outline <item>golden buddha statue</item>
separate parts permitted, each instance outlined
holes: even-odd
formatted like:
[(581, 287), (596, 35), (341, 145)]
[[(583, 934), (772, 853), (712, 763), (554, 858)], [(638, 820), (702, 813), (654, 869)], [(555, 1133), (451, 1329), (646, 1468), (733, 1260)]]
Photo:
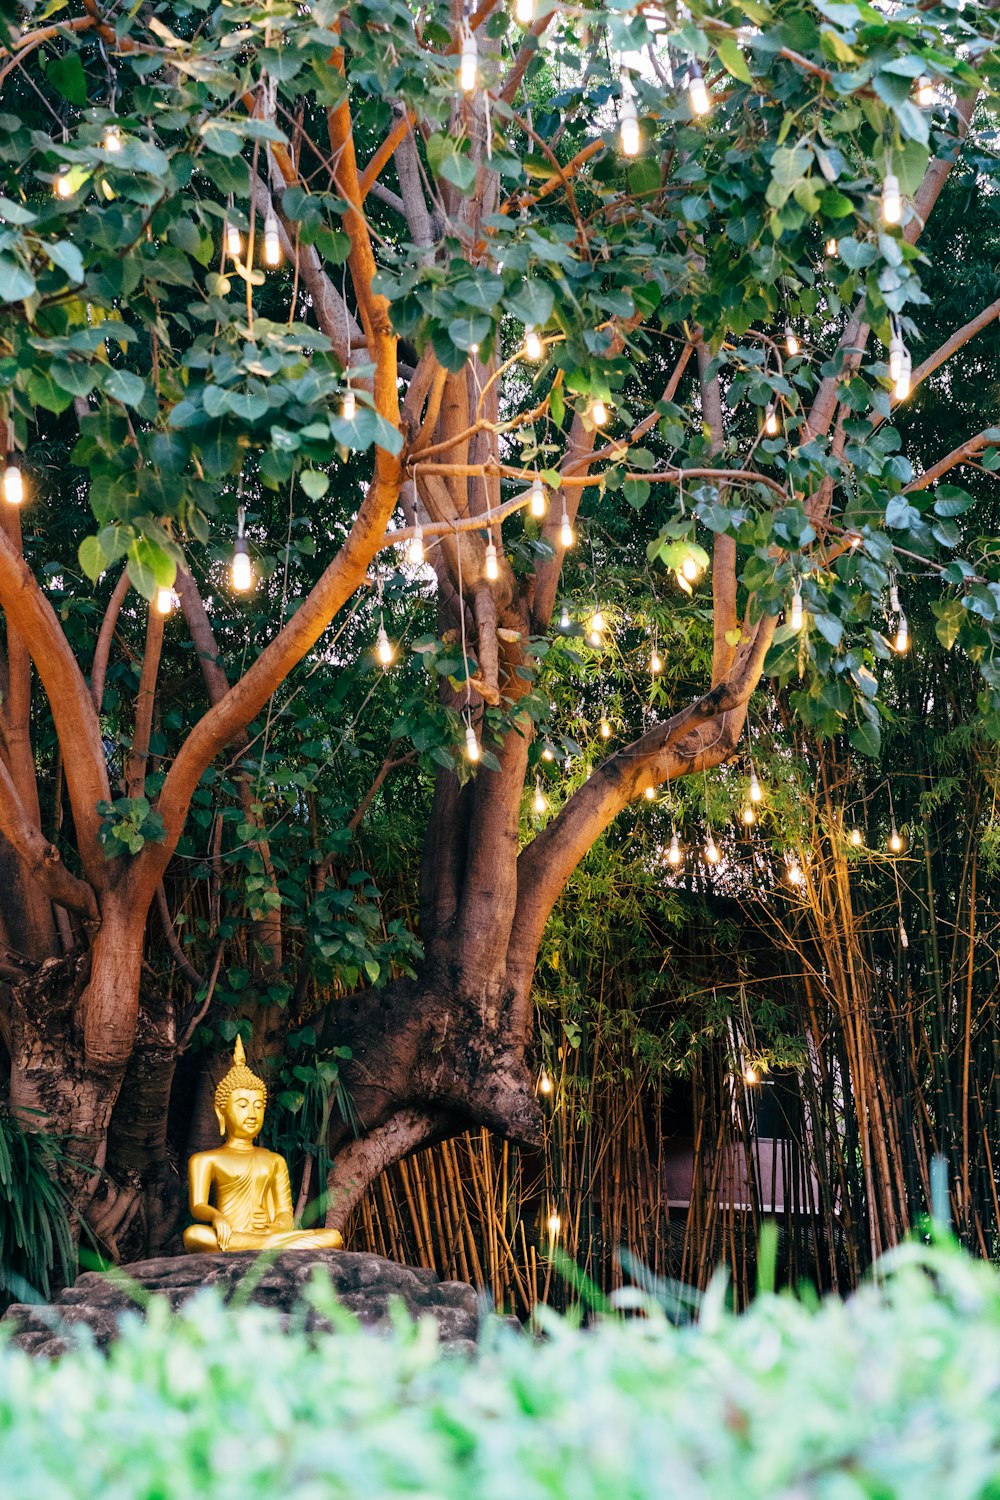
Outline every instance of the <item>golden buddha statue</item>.
[(187, 1227), (182, 1240), (188, 1253), (205, 1253), (299, 1249), (338, 1249), (344, 1244), (337, 1230), (300, 1230), (295, 1228), (288, 1167), (283, 1156), (252, 1144), (262, 1128), (267, 1097), (266, 1084), (247, 1067), (242, 1039), (236, 1038), (233, 1065), (215, 1091), (215, 1111), (224, 1145), (192, 1155), (189, 1164), (189, 1202), (191, 1215), (198, 1222)]

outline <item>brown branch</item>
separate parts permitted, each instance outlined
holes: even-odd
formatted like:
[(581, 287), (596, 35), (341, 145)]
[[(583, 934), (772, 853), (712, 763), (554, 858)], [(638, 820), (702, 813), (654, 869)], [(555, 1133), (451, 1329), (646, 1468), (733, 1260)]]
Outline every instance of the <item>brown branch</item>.
[(997, 428), (991, 428), (976, 435), (954, 449), (904, 487), (903, 494), (916, 492), (926, 489), (951, 469), (965, 462), (984, 449), (995, 444), (1000, 447)]
[(148, 604), (146, 636), (140, 680), (136, 698), (135, 727), (126, 769), (126, 795), (130, 798), (140, 797), (144, 791), (156, 689), (164, 631), (164, 616), (156, 609)]
[(111, 646), (118, 618), (130, 585), (127, 571), (123, 570), (109, 601), (103, 618), (93, 659), (90, 690), (96, 711), (100, 714)]
[[(716, 533), (713, 545), (712, 590), (713, 604), (713, 641), (712, 684), (720, 683), (726, 677), (735, 658), (736, 646), (726, 640), (737, 628), (737, 552), (735, 538), (726, 533)], [(701, 338), (697, 345), (699, 379), (703, 419), (711, 435), (711, 452), (713, 456), (722, 450), (725, 443), (720, 383), (717, 374), (710, 377), (711, 351)]]
[(28, 872), (49, 898), (93, 923), (99, 922), (99, 912), (94, 891), (88, 883), (71, 874), (63, 863), (58, 849), (45, 838), (40, 829), (26, 813), (11, 776), (4, 763), (0, 759), (0, 832), (17, 852)]
[(155, 897), (162, 930), (172, 957), (180, 970), (197, 991), (206, 983), (205, 979), (189, 960), (176, 934), (168, 905), (163, 883), (157, 885)]

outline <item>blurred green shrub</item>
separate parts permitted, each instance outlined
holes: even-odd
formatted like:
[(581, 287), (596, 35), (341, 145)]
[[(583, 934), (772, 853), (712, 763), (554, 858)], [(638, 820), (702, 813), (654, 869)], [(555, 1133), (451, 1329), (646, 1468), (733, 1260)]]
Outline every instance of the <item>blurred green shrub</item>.
[[(400, 1324), (388, 1339), (365, 1334), (338, 1312), (338, 1334), (311, 1339), (259, 1308), (226, 1309), (208, 1292), (179, 1316), (155, 1302), (145, 1324), (131, 1314), (108, 1357), (86, 1344), (54, 1363), (34, 1362), (9, 1346), (0, 1347), (0, 1473), (4, 1495), (44, 1500), (329, 1500), (392, 1500), (616, 1500), (676, 1497), (686, 1500), (923, 1500), (995, 1500), (1000, 1494), (1000, 1277), (952, 1250), (911, 1245), (892, 1256), (881, 1277), (848, 1302), (803, 1303), (788, 1296), (761, 1296), (743, 1317), (728, 1315), (721, 1282), (703, 1300), (700, 1324), (678, 1329), (661, 1318), (604, 1319), (587, 1332), (547, 1315), (543, 1342), (488, 1328), (478, 1356), (440, 1358), (432, 1327)], [(328, 1307), (331, 1293), (316, 1287), (312, 1296)]]
[(57, 1150), (53, 1141), (43, 1134), (24, 1131), (5, 1109), (0, 1108), (0, 1310), (12, 1301), (48, 1300), (54, 1285), (61, 1286), (73, 1279), (77, 1267), (67, 1204), (53, 1171)]

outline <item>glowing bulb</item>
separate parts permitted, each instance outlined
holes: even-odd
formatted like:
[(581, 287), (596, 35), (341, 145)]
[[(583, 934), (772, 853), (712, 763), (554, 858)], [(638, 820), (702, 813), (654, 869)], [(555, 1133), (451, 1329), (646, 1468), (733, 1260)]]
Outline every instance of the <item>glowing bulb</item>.
[(890, 612), (899, 613), (901, 609), (898, 587), (894, 577), (890, 580), (889, 591), (889, 606)]
[(893, 825), (889, 840), (889, 848), (891, 852), (898, 853), (902, 851), (903, 845), (903, 841), (894, 824)]
[(756, 821), (756, 814), (752, 806), (748, 804), (744, 809), (742, 815), (742, 821), (748, 827), (753, 825)]
[(701, 574), (702, 568), (698, 560), (693, 554), (689, 554), (684, 560), (681, 566), (681, 572), (684, 578), (690, 583), (697, 581)]
[(541, 359), (544, 351), (540, 336), (533, 326), (527, 325), (525, 329), (524, 344), (525, 355), (529, 360), (534, 361)]
[(791, 325), (787, 324), (785, 332), (786, 336), (786, 349), (789, 356), (794, 356), (798, 354), (800, 350), (800, 342)]
[(593, 634), (600, 634), (605, 628), (606, 623), (603, 614), (600, 609), (596, 609), (593, 614), (590, 621), (590, 628)]
[(265, 218), (264, 249), (264, 259), (267, 266), (275, 267), (281, 263), (281, 250), (277, 217), (269, 209)]
[(516, 0), (515, 9), (515, 18), (521, 24), (527, 26), (531, 24), (534, 19), (534, 0)]
[(559, 1235), (562, 1227), (561, 1219), (558, 1213), (553, 1212), (548, 1216), (547, 1225), (550, 1236), (554, 1239)]
[(673, 833), (667, 855), (668, 861), (671, 866), (677, 866), (681, 860), (681, 851), (676, 833)]
[(752, 770), (749, 785), (749, 793), (750, 801), (755, 804), (759, 804), (763, 798), (763, 791), (755, 771)]
[(547, 745), (542, 752), (542, 759), (547, 762), (552, 762), (554, 759), (554, 753)]
[(931, 78), (922, 75), (917, 81), (915, 91), (915, 102), (922, 107), (928, 107), (934, 104), (935, 96), (935, 89)]
[(69, 170), (65, 168), (60, 171), (54, 185), (54, 191), (57, 196), (65, 199), (73, 195), (73, 190)]
[(721, 856), (711, 831), (708, 832), (704, 848), (704, 856), (707, 863), (714, 865), (719, 863)]
[(341, 415), (344, 420), (351, 421), (355, 418), (357, 406), (355, 392), (349, 386), (344, 394), (341, 411)]
[(749, 1085), (756, 1085), (759, 1081), (758, 1073), (752, 1065), (749, 1064), (744, 1068), (743, 1075), (745, 1082)]
[(881, 201), (881, 211), (884, 222), (889, 225), (894, 225), (900, 222), (902, 215), (902, 203), (899, 180), (896, 175), (888, 171), (883, 182)]
[(789, 622), (792, 630), (797, 631), (801, 630), (803, 625), (803, 603), (801, 594), (798, 587), (796, 586), (792, 599), (790, 618)]
[(899, 381), (900, 376), (903, 366), (905, 350), (902, 338), (898, 333), (893, 333), (890, 341), (888, 366), (890, 378), (894, 383)]
[(904, 351), (902, 363), (894, 388), (894, 396), (897, 401), (907, 400), (911, 390), (911, 383), (912, 363), (908, 352)]
[(167, 616), (172, 612), (173, 606), (173, 592), (171, 588), (161, 587), (157, 591), (155, 601), (157, 611), (162, 615)]
[(896, 636), (894, 642), (894, 648), (898, 653), (903, 654), (907, 652), (909, 645), (909, 640), (908, 623), (904, 614), (900, 614), (898, 620)]
[(469, 356), (477, 356), (480, 351), (480, 345), (477, 343), (471, 343), (468, 347)]
[(565, 549), (573, 546), (575, 538), (566, 509), (564, 508), (562, 513), (560, 535), (560, 544)]
[(641, 138), (635, 102), (630, 98), (625, 98), (622, 102), (620, 110), (620, 137), (622, 154), (630, 158), (639, 154), (641, 143)]
[(240, 592), (247, 592), (253, 585), (253, 571), (247, 543), (244, 537), (236, 537), (231, 567), (231, 582), (234, 590)]
[(539, 814), (545, 812), (547, 805), (547, 801), (541, 787), (540, 779), (536, 777), (536, 788), (533, 801), (533, 807), (535, 812)]
[(538, 1083), (538, 1089), (541, 1094), (550, 1095), (553, 1091), (553, 1083), (551, 1077), (543, 1067), (540, 1073)]
[(464, 32), (461, 50), (459, 72), (459, 86), (463, 93), (470, 94), (476, 89), (478, 66), (478, 50), (475, 35), (467, 25)]
[(568, 631), (571, 627), (571, 621), (568, 607), (564, 605), (561, 612), (559, 626), (561, 630)]
[(651, 801), (655, 799), (656, 792), (654, 787), (651, 786), (646, 788), (644, 794), (646, 799)]
[(415, 528), (414, 534), (408, 544), (407, 554), (409, 562), (416, 567), (424, 564), (425, 556), (422, 529), (418, 523)]
[(9, 504), (17, 506), (22, 505), (24, 498), (24, 486), (22, 470), (16, 464), (8, 462), (3, 473), (3, 492), (5, 501)]
[(599, 428), (605, 426), (608, 421), (608, 410), (604, 401), (599, 398), (592, 402), (590, 410), (590, 416), (594, 425)]
[(790, 884), (794, 886), (800, 885), (803, 881), (803, 873), (800, 865), (795, 860), (791, 860), (787, 866), (787, 879)]
[(546, 510), (546, 493), (541, 480), (537, 477), (532, 484), (530, 500), (530, 514), (537, 519), (544, 517)]
[(832, 237), (827, 240), (825, 247), (825, 251), (827, 256), (832, 258), (838, 256), (838, 242), (836, 238)]
[(611, 726), (606, 717), (602, 717), (599, 728), (600, 736), (604, 739), (610, 738), (611, 734)]
[(772, 437), (778, 433), (779, 427), (777, 416), (773, 406), (769, 406), (766, 412), (764, 424), (764, 432)]
[(234, 260), (239, 259), (242, 253), (242, 241), (240, 233), (236, 226), (227, 222), (225, 229), (225, 245), (227, 253)]
[(860, 829), (856, 827), (851, 830), (849, 838), (851, 845), (855, 847), (860, 847), (863, 841), (863, 837)]
[(474, 763), (478, 761), (480, 757), (480, 747), (472, 724), (469, 721), (466, 725), (465, 735), (466, 745), (466, 753), (469, 760)]
[(492, 540), (488, 542), (486, 549), (485, 568), (485, 574), (487, 579), (492, 582), (498, 581), (499, 573), (498, 557), (495, 545)]
[(114, 153), (119, 152), (122, 148), (122, 143), (119, 128), (115, 125), (109, 125), (106, 129), (103, 136), (102, 143), (103, 149), (108, 152)]
[(384, 628), (384, 624), (380, 623), (376, 643), (376, 655), (378, 660), (383, 667), (390, 666), (394, 655), (393, 647)]
[(662, 669), (662, 660), (654, 649), (651, 655), (650, 662), (650, 668), (653, 675), (658, 674)]
[(691, 110), (695, 116), (705, 116), (712, 106), (704, 80), (699, 71), (693, 71), (689, 77), (688, 92), (688, 97)]

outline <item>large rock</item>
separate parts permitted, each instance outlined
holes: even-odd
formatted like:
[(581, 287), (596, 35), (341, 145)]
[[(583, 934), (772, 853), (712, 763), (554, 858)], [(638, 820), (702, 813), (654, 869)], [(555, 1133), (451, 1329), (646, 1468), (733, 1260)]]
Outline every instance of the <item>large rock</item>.
[[(87, 1324), (102, 1348), (115, 1336), (119, 1315), (126, 1310), (141, 1310), (150, 1295), (164, 1296), (175, 1310), (205, 1286), (214, 1286), (229, 1301), (250, 1271), (250, 1302), (289, 1314), (302, 1304), (302, 1293), (318, 1267), (327, 1272), (341, 1304), (367, 1325), (377, 1328), (386, 1323), (390, 1302), (401, 1302), (415, 1319), (428, 1313), (436, 1320), (441, 1341), (453, 1347), (471, 1349), (476, 1338), (481, 1310), (475, 1289), (463, 1282), (441, 1281), (432, 1270), (404, 1266), (374, 1254), (355, 1251), (285, 1251), (264, 1269), (255, 1253), (238, 1253), (160, 1258), (135, 1263), (109, 1273), (84, 1273), (49, 1306), (15, 1304), (8, 1309), (2, 1321), (17, 1325), (13, 1341), (29, 1353), (52, 1358), (64, 1352), (72, 1325)], [(306, 1318), (306, 1329), (329, 1329), (329, 1324), (310, 1306)]]

